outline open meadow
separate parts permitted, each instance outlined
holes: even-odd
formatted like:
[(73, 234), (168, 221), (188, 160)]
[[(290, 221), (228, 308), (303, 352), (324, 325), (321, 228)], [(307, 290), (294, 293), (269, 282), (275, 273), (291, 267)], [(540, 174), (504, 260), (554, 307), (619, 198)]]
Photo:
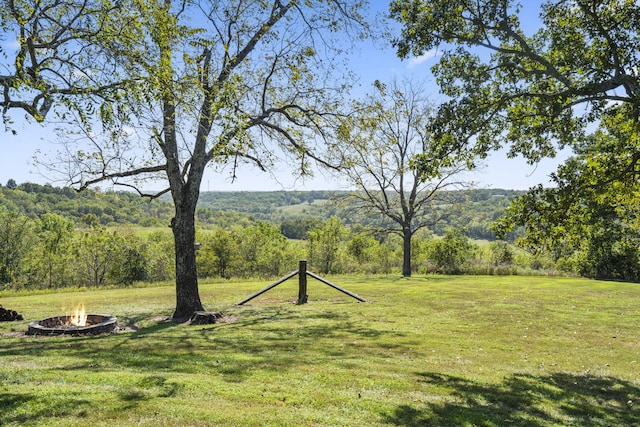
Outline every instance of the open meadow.
[[(0, 323), (0, 426), (447, 426), (556, 426), (640, 426), (640, 285), (569, 278), (473, 276), (423, 276), (404, 279), (394, 277), (337, 276), (328, 279), (369, 300), (363, 304), (310, 278), (308, 304), (296, 306), (297, 280), (288, 281), (241, 307), (235, 304), (269, 282), (202, 282), (200, 295), (207, 309), (225, 314), (222, 324), (197, 326), (167, 322), (175, 305), (172, 285), (52, 293), (0, 294), (0, 305), (24, 314), (25, 321)], [(116, 315), (121, 332), (93, 337), (25, 337), (29, 321), (62, 314), (81, 301), (89, 312)]]

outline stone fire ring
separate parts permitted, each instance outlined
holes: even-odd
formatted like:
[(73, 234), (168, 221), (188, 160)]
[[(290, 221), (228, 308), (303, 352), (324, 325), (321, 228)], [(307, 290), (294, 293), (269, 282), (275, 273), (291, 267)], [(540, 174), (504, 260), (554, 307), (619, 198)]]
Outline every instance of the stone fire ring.
[(76, 326), (68, 324), (70, 320), (71, 316), (56, 316), (29, 323), (27, 335), (94, 335), (113, 332), (117, 325), (117, 317), (109, 315), (87, 314), (87, 326)]

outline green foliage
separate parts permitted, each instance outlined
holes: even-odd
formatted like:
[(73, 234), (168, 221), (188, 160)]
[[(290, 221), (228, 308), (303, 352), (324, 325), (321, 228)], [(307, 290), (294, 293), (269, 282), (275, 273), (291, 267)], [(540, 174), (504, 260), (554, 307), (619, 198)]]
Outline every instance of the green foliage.
[[(12, 191), (5, 187), (0, 187), (0, 205), (9, 210), (20, 212), (32, 218), (40, 217), (44, 213), (56, 214), (72, 221), (77, 227), (88, 227), (122, 225), (138, 225), (146, 227), (167, 226), (174, 214), (172, 202), (165, 198), (146, 200), (134, 193), (122, 191), (99, 191), (88, 189), (80, 193), (68, 187), (56, 187), (23, 182)], [(213, 210), (205, 206), (199, 208), (197, 217), (201, 224), (228, 226), (241, 224), (247, 226), (253, 222), (247, 215), (253, 212), (241, 208), (243, 204), (234, 199), (225, 198), (225, 193), (211, 193), (212, 196), (220, 197), (221, 201), (217, 206), (223, 205), (224, 208)], [(265, 201), (261, 193), (252, 193), (255, 199)], [(269, 212), (274, 212), (270, 207)]]
[(238, 251), (241, 258), (243, 268), (240, 269), (240, 275), (244, 277), (274, 277), (281, 273), (285, 267), (284, 258), (285, 249), (287, 240), (276, 227), (264, 222), (260, 222), (255, 225), (246, 228), (236, 233)]
[(391, 2), (391, 15), (403, 25), (401, 36), (395, 40), (400, 56), (419, 55), (436, 48), (443, 54), (433, 70), (440, 87), (450, 100), (441, 106), (437, 119), (432, 128), (435, 140), (441, 140), (447, 149), (467, 147), (482, 155), (504, 144), (509, 145), (513, 155), (520, 153), (532, 162), (555, 154), (557, 145), (561, 147), (581, 141), (587, 124), (613, 113), (627, 111), (630, 121), (635, 117), (640, 104), (635, 87), (627, 82), (637, 82), (635, 67), (639, 60), (637, 46), (640, 41), (638, 15), (640, 8), (635, 2), (610, 0), (564, 2), (548, 0), (540, 3), (540, 28), (531, 34), (526, 33), (520, 14), (521, 9), (515, 1), (485, 0), (475, 2), (440, 0), (427, 2), (416, 0)]
[[(145, 223), (144, 212), (139, 212), (140, 199), (128, 193), (80, 193), (70, 190), (32, 184), (22, 184), (8, 197), (0, 200), (5, 235), (11, 235), (0, 263), (4, 276), (3, 287), (14, 289), (36, 289), (87, 286), (119, 286), (141, 281), (168, 281), (175, 278), (175, 245), (169, 227), (137, 227), (135, 233), (125, 226), (101, 227), (97, 218), (104, 218), (103, 213), (122, 222), (142, 218), (141, 223)], [(402, 242), (398, 237), (372, 234), (366, 224), (358, 224), (354, 215), (326, 219), (328, 203), (318, 203), (313, 194), (304, 201), (307, 216), (283, 221), (279, 230), (276, 222), (255, 221), (219, 202), (217, 214), (204, 219), (226, 225), (212, 226), (207, 222), (200, 223), (197, 240), (202, 244), (197, 256), (198, 277), (244, 278), (253, 277), (273, 278), (281, 276), (295, 269), (299, 259), (309, 259), (311, 271), (339, 273), (357, 272), (377, 274), (397, 273), (402, 265)], [(450, 194), (465, 206), (464, 213), (488, 225), (510, 198), (522, 193), (500, 190), (473, 190)], [(553, 263), (537, 261), (527, 253), (518, 253), (519, 260), (507, 269), (495, 269), (491, 254), (483, 253), (472, 263), (465, 266), (463, 271), (496, 274), (522, 272), (529, 274), (553, 270)], [(412, 264), (417, 272), (426, 270), (430, 233), (420, 231), (412, 241)], [(281, 203), (299, 203), (305, 193), (296, 193), (292, 199), (283, 198), (279, 193), (256, 193), (243, 194), (256, 207), (264, 196), (266, 202), (277, 195)], [(579, 273), (577, 257), (566, 251), (562, 257), (556, 257), (558, 265), (571, 272)], [(265, 210), (264, 215), (277, 222), (283, 206), (276, 204)], [(286, 239), (281, 230), (299, 233), (304, 240)], [(226, 200), (241, 209), (243, 205), (236, 196)], [(464, 218), (449, 217), (450, 224), (464, 224)], [(230, 218), (244, 218), (230, 226)], [(163, 210), (166, 202), (157, 201), (159, 209)], [(18, 206), (25, 211), (25, 215), (16, 213)], [(79, 217), (76, 211), (89, 212)], [(205, 208), (199, 212), (213, 212)]]
[(294, 239), (305, 240), (308, 238), (308, 233), (311, 229), (315, 228), (320, 224), (321, 220), (318, 218), (304, 218), (302, 219), (287, 219), (282, 222), (280, 226), (280, 230), (282, 234), (286, 237), (290, 239)]
[(345, 229), (338, 217), (332, 217), (321, 226), (313, 230), (309, 231), (309, 261), (322, 274), (335, 273), (339, 259), (339, 254), (340, 244), (345, 235)]
[[(329, 191), (294, 191), (238, 192), (230, 191), (228, 192), (203, 192), (200, 197), (199, 201), (199, 205), (212, 211), (237, 212), (247, 213), (254, 217), (264, 220), (272, 220), (277, 212), (285, 207), (300, 206), (313, 206), (315, 210), (319, 210), (319, 206), (314, 204), (314, 202), (327, 200), (335, 192)], [(291, 210), (286, 210), (287, 214), (297, 219)]]
[(202, 277), (213, 277), (230, 278), (234, 269), (239, 261), (240, 256), (237, 241), (234, 237), (234, 232), (217, 227), (212, 230), (205, 233), (201, 233), (198, 238), (201, 244), (198, 254), (197, 261), (198, 274)]
[(101, 227), (82, 232), (74, 242), (73, 252), (74, 260), (81, 266), (77, 271), (77, 280), (82, 286), (93, 287), (97, 287), (104, 284), (108, 274), (115, 269), (120, 270), (121, 268), (120, 264), (123, 260), (123, 256), (121, 250), (124, 238), (118, 233)]
[(496, 229), (503, 234), (517, 226), (525, 226), (526, 234), (520, 243), (531, 249), (552, 252), (565, 268), (589, 277), (639, 281), (640, 277), (638, 250), (640, 238), (640, 188), (635, 180), (623, 178), (635, 169), (636, 157), (628, 157), (628, 151), (636, 142), (637, 138), (633, 126), (621, 123), (620, 118), (603, 122), (608, 128), (599, 130), (577, 149), (577, 154), (566, 161), (552, 177), (556, 185), (551, 188), (536, 187), (520, 198), (507, 210), (505, 217), (496, 223)]
[[(31, 273), (45, 278), (46, 287), (51, 288), (55, 286), (67, 286), (70, 282), (69, 277), (72, 276), (70, 267), (71, 263), (70, 248), (73, 236), (74, 228), (73, 222), (70, 221), (57, 214), (46, 213), (40, 217), (36, 230), (37, 237), (40, 244), (36, 246), (34, 252), (35, 256)], [(29, 280), (34, 281), (33, 276)]]
[(148, 255), (147, 264), (147, 269), (149, 281), (167, 281), (175, 279), (175, 253), (173, 237), (169, 231), (154, 231), (147, 237), (144, 250), (142, 252)]
[(515, 253), (512, 247), (507, 242), (501, 241), (496, 241), (490, 243), (489, 247), (491, 255), (491, 261), (494, 266), (509, 266), (514, 262), (515, 258)]
[(50, 185), (42, 185), (30, 183), (21, 183), (15, 190), (10, 191), (5, 187), (0, 187), (0, 206), (4, 206), (8, 209), (21, 212), (32, 218), (39, 217), (43, 214), (55, 214), (72, 221), (78, 226), (88, 226), (122, 224), (167, 225), (173, 213), (171, 204), (166, 202), (157, 200), (147, 201), (130, 192), (103, 192), (91, 190), (78, 192), (68, 187), (54, 187)]
[[(451, 99), (442, 105), (431, 129), (435, 138), (451, 150), (470, 151), (482, 157), (495, 148), (508, 147), (510, 156), (522, 155), (532, 163), (555, 155), (559, 148), (570, 147), (575, 153), (552, 176), (554, 188), (535, 187), (513, 204), (496, 228), (502, 235), (518, 227), (526, 227), (526, 237), (520, 242), (532, 250), (552, 252), (562, 267), (590, 277), (640, 281), (637, 254), (639, 249), (637, 164), (640, 159), (640, 104), (637, 70), (640, 59), (640, 22), (637, 18), (640, 8), (637, 2), (609, 0), (547, 1), (540, 3), (540, 28), (528, 34), (521, 20), (521, 7), (514, 1), (486, 0), (475, 2), (441, 0), (427, 1), (393, 1), (391, 15), (403, 24), (402, 34), (396, 41), (400, 55), (421, 54), (430, 49), (441, 48), (442, 57), (433, 70), (443, 91)], [(594, 131), (587, 126), (595, 123), (600, 127)]]
[(30, 249), (33, 236), (32, 225), (26, 216), (0, 208), (0, 284), (10, 283), (18, 279), (23, 270), (23, 261)]
[(124, 79), (122, 72), (125, 67), (116, 65), (114, 51), (109, 55), (110, 48), (132, 51), (136, 50), (132, 43), (137, 26), (131, 18), (131, 3), (115, 3), (100, 0), (59, 2), (43, 2), (28, 0), (0, 1), (0, 38), (13, 41), (17, 45), (9, 49), (0, 49), (0, 66), (4, 71), (0, 79), (0, 85), (4, 88), (1, 102), (3, 123), (9, 128), (13, 125), (10, 112), (20, 110), (35, 121), (41, 122), (54, 113), (56, 121), (69, 122), (74, 115), (91, 130), (91, 121), (87, 119), (97, 110), (103, 111), (104, 107), (120, 97), (123, 90), (134, 88), (138, 82)]
[(449, 230), (442, 239), (434, 239), (429, 245), (427, 257), (432, 264), (433, 271), (446, 274), (460, 274), (464, 272), (465, 268), (473, 256), (477, 248), (474, 244), (472, 244), (466, 236), (464, 236), (460, 230)]
[[(344, 203), (342, 196), (346, 193), (337, 191), (326, 191), (292, 192), (278, 191), (274, 192), (203, 192), (197, 214), (198, 225), (205, 228), (218, 226), (229, 229), (235, 226), (247, 227), (261, 220), (279, 226), (282, 234), (291, 239), (306, 239), (308, 231), (333, 216), (338, 216), (344, 224), (372, 226), (380, 223), (374, 217), (354, 214), (354, 206)], [(33, 219), (46, 213), (55, 214), (73, 222), (76, 227), (118, 226), (167, 227), (174, 212), (171, 201), (165, 197), (149, 201), (129, 192), (104, 192), (89, 190), (79, 192), (67, 187), (60, 188), (47, 185), (23, 183), (14, 191), (8, 191), (7, 187), (0, 187), (0, 205), (11, 211), (17, 211)], [(491, 222), (500, 217), (510, 202), (524, 192), (511, 190), (491, 189), (448, 191), (446, 196), (462, 208), (460, 215), (452, 215), (441, 219), (431, 230), (443, 236), (447, 228), (466, 228), (466, 234), (471, 238), (494, 240), (495, 234), (489, 227)], [(333, 202), (341, 199), (342, 207)]]
[(150, 279), (148, 263), (150, 259), (146, 253), (147, 248), (143, 241), (132, 233), (127, 231), (113, 234), (116, 239), (116, 251), (115, 260), (112, 265), (108, 268), (107, 275), (112, 281), (118, 284), (130, 285), (136, 282), (146, 281)]
[[(170, 215), (170, 203), (163, 200), (144, 202), (131, 193), (76, 192), (70, 189), (26, 183), (11, 191), (0, 186), (3, 231), (8, 243), (1, 248), (0, 269), (4, 275), (3, 287), (33, 289), (84, 286), (126, 285), (137, 281), (168, 281), (175, 277), (174, 241), (163, 215)], [(300, 259), (309, 259), (312, 271), (337, 273), (358, 272), (390, 274), (398, 271), (402, 264), (402, 245), (398, 237), (370, 234), (367, 219), (348, 214), (348, 210), (338, 211), (344, 216), (329, 220), (325, 216), (333, 211), (325, 197), (332, 197), (333, 192), (295, 192), (289, 199), (284, 192), (248, 192), (229, 195), (225, 193), (204, 193), (207, 198), (219, 197), (215, 211), (201, 207), (198, 217), (202, 219), (197, 238), (202, 245), (196, 257), (200, 278), (279, 277), (293, 270)], [(465, 208), (461, 217), (452, 216), (441, 222), (459, 227), (471, 217), (486, 230), (490, 221), (497, 217), (511, 199), (522, 193), (504, 190), (468, 190), (449, 194)], [(422, 272), (428, 262), (429, 233), (419, 233), (412, 242), (412, 265)], [(533, 273), (553, 270), (553, 263), (536, 261), (525, 253), (517, 255), (523, 259), (505, 271)], [(483, 254), (476, 263), (465, 267), (466, 272), (498, 273), (492, 266), (491, 254)], [(580, 273), (577, 256), (567, 251), (557, 257), (558, 265), (571, 272)], [(256, 221), (248, 217), (262, 201), (269, 206), (261, 212), (270, 222)], [(127, 229), (127, 224), (156, 224), (157, 220), (162, 227), (137, 227), (135, 234)], [(110, 244), (86, 236), (103, 233), (114, 241)], [(101, 231), (107, 218), (121, 223)], [(283, 235), (285, 230), (304, 240), (287, 240)], [(90, 252), (96, 256), (94, 267), (88, 268)], [(445, 234), (440, 223), (433, 231)], [(96, 248), (81, 249), (92, 245)]]
[(360, 233), (353, 233), (347, 244), (347, 251), (359, 264), (364, 264), (373, 260), (373, 250), (379, 243), (371, 236), (362, 232)]

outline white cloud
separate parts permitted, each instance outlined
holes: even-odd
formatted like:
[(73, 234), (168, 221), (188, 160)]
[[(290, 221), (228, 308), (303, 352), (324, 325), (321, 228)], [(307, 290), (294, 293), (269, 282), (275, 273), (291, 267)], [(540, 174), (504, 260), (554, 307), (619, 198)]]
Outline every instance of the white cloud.
[(432, 58), (441, 54), (441, 53), (437, 51), (439, 50), (433, 49), (420, 56), (411, 59), (408, 64), (408, 68), (413, 68), (427, 61)]

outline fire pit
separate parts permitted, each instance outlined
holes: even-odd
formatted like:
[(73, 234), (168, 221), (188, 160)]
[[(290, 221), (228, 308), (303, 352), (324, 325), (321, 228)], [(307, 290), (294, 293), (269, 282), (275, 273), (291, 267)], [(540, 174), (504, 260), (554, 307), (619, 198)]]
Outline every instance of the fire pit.
[(27, 332), (28, 335), (94, 335), (105, 333), (113, 332), (117, 325), (117, 320), (116, 316), (96, 314), (87, 314), (83, 323), (75, 322), (76, 317), (71, 315), (57, 316), (44, 319), (30, 323)]

